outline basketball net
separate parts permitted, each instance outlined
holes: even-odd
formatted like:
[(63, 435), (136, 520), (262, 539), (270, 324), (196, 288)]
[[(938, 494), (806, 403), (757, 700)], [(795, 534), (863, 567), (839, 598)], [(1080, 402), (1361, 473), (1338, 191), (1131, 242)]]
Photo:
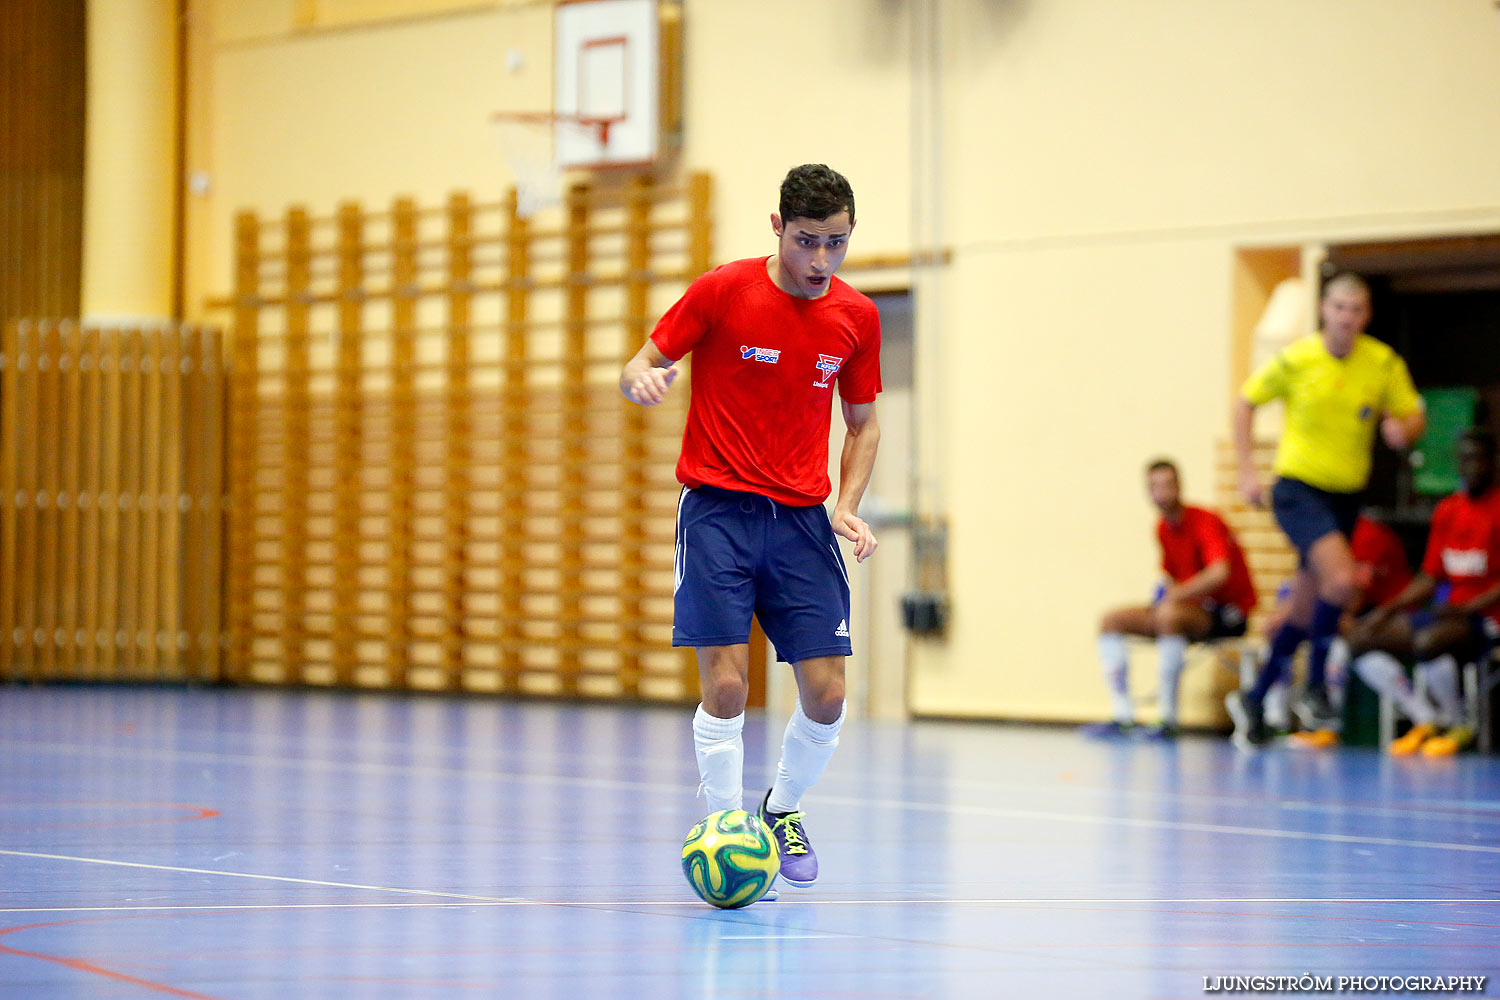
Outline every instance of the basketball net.
[(555, 155), (554, 128), (559, 127), (555, 121), (529, 118), (496, 118), (492, 119), (495, 138), (510, 169), (517, 194), (517, 214), (524, 219), (561, 203), (563, 170)]
[(524, 219), (561, 203), (566, 169), (558, 160), (558, 136), (568, 132), (570, 139), (579, 137), (601, 145), (608, 142), (609, 128), (616, 120), (573, 117), (544, 113), (498, 113), (491, 118), (497, 141), (509, 166), (517, 192), (517, 213)]

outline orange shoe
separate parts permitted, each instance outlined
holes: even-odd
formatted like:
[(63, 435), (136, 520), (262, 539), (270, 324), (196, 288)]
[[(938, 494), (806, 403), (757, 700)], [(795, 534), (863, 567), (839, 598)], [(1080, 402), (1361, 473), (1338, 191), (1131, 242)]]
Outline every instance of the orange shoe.
[(1436, 736), (1423, 743), (1421, 750), (1424, 757), (1445, 757), (1452, 756), (1465, 749), (1473, 742), (1474, 736), (1473, 730), (1466, 726), (1458, 726), (1450, 729), (1441, 736)]
[(1305, 730), (1294, 733), (1287, 737), (1288, 746), (1309, 749), (1323, 749), (1338, 746), (1340, 742), (1339, 734), (1332, 730), (1322, 729), (1316, 730)]
[(1416, 724), (1403, 736), (1392, 741), (1388, 747), (1388, 752), (1391, 756), (1402, 757), (1414, 755), (1418, 752), (1425, 742), (1436, 735), (1436, 731), (1433, 726), (1425, 723)]

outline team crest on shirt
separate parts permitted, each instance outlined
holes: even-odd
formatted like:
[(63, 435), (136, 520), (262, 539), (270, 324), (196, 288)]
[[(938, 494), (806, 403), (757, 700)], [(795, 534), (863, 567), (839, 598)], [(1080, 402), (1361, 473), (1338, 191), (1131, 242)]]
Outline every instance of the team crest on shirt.
[(1488, 552), (1483, 549), (1461, 550), (1445, 548), (1442, 553), (1442, 561), (1445, 573), (1450, 577), (1482, 577), (1488, 575)]
[(819, 359), (815, 366), (816, 370), (822, 373), (821, 380), (815, 381), (814, 387), (829, 388), (829, 380), (839, 371), (843, 362), (843, 358), (819, 354)]
[(1369, 420), (1373, 415), (1373, 408), (1369, 405), (1363, 405), (1359, 411), (1358, 418), (1361, 422)]
[(774, 364), (778, 363), (781, 351), (777, 349), (750, 347), (742, 345), (740, 351), (742, 358), (746, 360), (752, 360), (765, 363)]

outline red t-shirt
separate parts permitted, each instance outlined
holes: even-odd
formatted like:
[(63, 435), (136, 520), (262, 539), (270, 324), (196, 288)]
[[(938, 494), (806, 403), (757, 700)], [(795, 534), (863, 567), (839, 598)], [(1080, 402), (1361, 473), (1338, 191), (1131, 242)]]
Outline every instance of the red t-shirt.
[(675, 360), (693, 352), (691, 398), (676, 478), (689, 488), (704, 485), (757, 493), (796, 507), (821, 503), (829, 496), (828, 449), (834, 382), (842, 399), (854, 405), (873, 402), (881, 387), (879, 363), (880, 327), (875, 303), (835, 276), (822, 297), (808, 301), (788, 295), (771, 281), (764, 257), (727, 263), (699, 277), (658, 323), (651, 338), (665, 357)]
[[(1493, 488), (1476, 500), (1459, 491), (1441, 501), (1434, 512), (1427, 547), (1422, 566), (1422, 572), (1435, 580), (1448, 580), (1451, 586), (1448, 603), (1452, 605), (1462, 604), (1500, 582), (1500, 488)], [(1482, 613), (1500, 622), (1500, 602), (1489, 607)]]
[(1383, 523), (1362, 516), (1357, 519), (1351, 542), (1351, 549), (1361, 587), (1366, 590), (1366, 604), (1372, 607), (1384, 604), (1401, 592), (1411, 580), (1412, 572), (1402, 544), (1393, 530)]
[(1157, 535), (1162, 551), (1162, 568), (1174, 582), (1182, 583), (1213, 563), (1227, 558), (1230, 568), (1229, 577), (1223, 585), (1209, 596), (1216, 603), (1235, 605), (1248, 615), (1257, 602), (1256, 592), (1242, 550), (1226, 523), (1213, 511), (1184, 505), (1181, 521), (1175, 526), (1163, 518), (1158, 521)]

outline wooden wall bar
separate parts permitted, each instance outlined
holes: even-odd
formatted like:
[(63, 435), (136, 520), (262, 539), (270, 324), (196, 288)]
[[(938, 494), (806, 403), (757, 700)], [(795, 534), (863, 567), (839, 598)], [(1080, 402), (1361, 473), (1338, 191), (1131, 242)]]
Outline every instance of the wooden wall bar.
[(219, 674), (224, 427), (221, 339), (216, 332), (195, 328), (81, 329), (74, 323), (22, 320), (6, 324), (0, 343), (0, 678), (32, 680), (216, 680)]
[(465, 194), (454, 194), (448, 202), (448, 325), (446, 351), (444, 409), (445, 436), (449, 446), (445, 464), (442, 515), (442, 561), (439, 664), (443, 688), (456, 690), (462, 683), (464, 646), (468, 632), (465, 617), (465, 596), (469, 581), (467, 567), (470, 535), (473, 447), (473, 422), (469, 411), (473, 393), (470, 377), (470, 341), (474, 334), (472, 204)]
[(83, 0), (7, 0), (0, 4), (0, 323), (29, 316), (70, 317), (79, 313), (82, 249), (84, 149), (84, 76), (85, 6)]
[(697, 695), (692, 654), (670, 648), (675, 460), (688, 393), (684, 384), (666, 405), (646, 411), (619, 398), (618, 368), (643, 342), (655, 318), (711, 260), (710, 184), (698, 174), (682, 185), (662, 185), (645, 178), (571, 190), (552, 217), (521, 218), (514, 198), (485, 206), (459, 194), (432, 208), (402, 198), (382, 212), (347, 204), (328, 220), (294, 209), (281, 219), (240, 218), (234, 311), (226, 677), (233, 681), (683, 701)]
[[(257, 303), (261, 233), (259, 221), (253, 214), (241, 213), (236, 220), (232, 358), (229, 391), (231, 419), (227, 431), (228, 451), (227, 462), (231, 494), (239, 493), (239, 502), (229, 504), (226, 560), (233, 570), (260, 574), (265, 568), (259, 565), (266, 551), (257, 544), (259, 490), (255, 486), (262, 462), (258, 450), (258, 431), (262, 421), (259, 370), (259, 335), (260, 309)], [(263, 576), (250, 580), (227, 583), (225, 595), (225, 612), (228, 641), (226, 662), (232, 664), (248, 662), (255, 646), (254, 632), (255, 620), (254, 596), (265, 581)]]
[(504, 205), (506, 262), (505, 318), (502, 333), (504, 347), (500, 399), (502, 415), (500, 464), (507, 472), (499, 498), (499, 547), (495, 554), (500, 561), (497, 628), (498, 688), (506, 692), (519, 691), (523, 672), (523, 623), (525, 619), (528, 551), (525, 543), (528, 458), (527, 416), (532, 404), (528, 366), (529, 294), (532, 278), (530, 220), (519, 213), (517, 192), (512, 189)]

